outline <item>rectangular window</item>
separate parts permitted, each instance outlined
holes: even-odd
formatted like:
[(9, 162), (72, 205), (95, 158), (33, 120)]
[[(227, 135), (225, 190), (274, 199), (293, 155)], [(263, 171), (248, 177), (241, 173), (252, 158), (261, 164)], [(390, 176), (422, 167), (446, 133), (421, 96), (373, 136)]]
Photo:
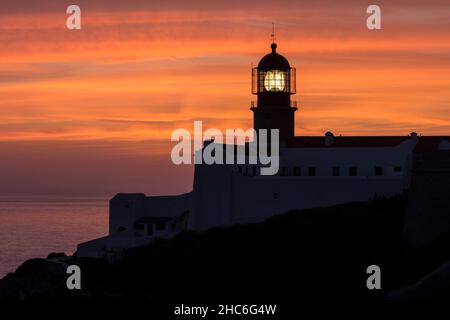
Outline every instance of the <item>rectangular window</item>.
[(147, 226), (147, 234), (150, 236), (154, 235), (153, 234), (153, 230), (154, 232), (153, 227), (153, 226), (154, 225), (150, 224), (148, 225)]
[(338, 166), (336, 166), (332, 168), (332, 175), (335, 176), (340, 176), (340, 167)]
[(301, 167), (296, 167), (298, 166), (294, 167), (293, 172), (294, 176), (301, 176)]
[(157, 224), (156, 226), (156, 230), (165, 230), (166, 227), (165, 224)]
[(309, 167), (308, 170), (308, 175), (311, 176), (316, 176), (316, 168), (314, 167)]
[(379, 166), (378, 166), (376, 167), (375, 168), (375, 176), (382, 176), (383, 174), (383, 167)]
[(352, 166), (354, 167), (349, 167), (349, 176), (356, 176), (358, 175), (357, 168), (358, 167), (356, 167)]

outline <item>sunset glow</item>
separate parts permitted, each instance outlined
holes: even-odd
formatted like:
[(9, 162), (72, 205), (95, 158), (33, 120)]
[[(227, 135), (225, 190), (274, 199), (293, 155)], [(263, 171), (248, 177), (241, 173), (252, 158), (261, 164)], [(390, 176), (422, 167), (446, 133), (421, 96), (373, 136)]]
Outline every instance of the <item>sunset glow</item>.
[[(252, 124), (252, 115), (249, 109), (251, 99), (251, 69), (270, 49), (271, 21), (276, 23), (278, 51), (285, 56), (297, 70), (297, 93), (293, 98), (299, 102), (296, 124), (296, 135), (322, 135), (327, 131), (345, 135), (406, 135), (413, 131), (426, 135), (448, 134), (450, 130), (450, 6), (447, 1), (378, 1), (383, 13), (382, 31), (369, 31), (365, 25), (367, 2), (361, 1), (295, 1), (252, 1), (231, 5), (229, 1), (135, 1), (121, 5), (105, 0), (76, 0), (82, 11), (82, 31), (68, 31), (65, 27), (67, 1), (42, 0), (0, 5), (0, 96), (0, 150), (9, 156), (2, 161), (15, 168), (6, 177), (19, 181), (27, 162), (23, 159), (38, 154), (44, 158), (53, 154), (52, 143), (61, 146), (75, 158), (72, 169), (62, 167), (59, 174), (72, 170), (71, 176), (85, 169), (80, 163), (87, 159), (124, 159), (124, 168), (131, 159), (148, 159), (166, 169), (151, 169), (147, 177), (149, 187), (145, 191), (157, 193), (183, 191), (190, 188), (189, 169), (183, 168), (185, 180), (174, 190), (170, 177), (163, 174), (169, 166), (170, 133), (177, 128), (192, 129), (193, 120), (202, 120), (206, 126), (220, 128), (249, 128)], [(97, 188), (109, 174), (106, 170), (91, 186)], [(62, 160), (60, 154), (48, 160), (49, 165)], [(88, 166), (102, 166), (102, 162), (92, 160)], [(152, 175), (162, 183), (152, 187)], [(121, 191), (131, 178), (116, 186)], [(86, 145), (93, 146), (86, 156)], [(18, 145), (28, 145), (24, 152)]]

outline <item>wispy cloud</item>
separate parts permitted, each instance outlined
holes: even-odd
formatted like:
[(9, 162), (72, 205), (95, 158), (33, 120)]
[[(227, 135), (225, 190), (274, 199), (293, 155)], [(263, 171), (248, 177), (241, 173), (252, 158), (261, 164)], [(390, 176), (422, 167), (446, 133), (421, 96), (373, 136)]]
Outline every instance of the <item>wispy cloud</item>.
[[(0, 13), (0, 136), (2, 152), (20, 159), (23, 150), (11, 145), (29, 143), (30, 153), (37, 152), (51, 156), (55, 145), (74, 159), (68, 174), (83, 172), (83, 162), (91, 151), (108, 165), (103, 165), (105, 180), (111, 170), (120, 167), (123, 171), (122, 186), (133, 185), (126, 177), (127, 172), (142, 183), (136, 169), (147, 170), (161, 179), (158, 193), (173, 190), (165, 175), (127, 157), (142, 156), (166, 159), (171, 145), (169, 138), (172, 130), (180, 127), (191, 128), (194, 120), (204, 120), (205, 127), (250, 127), (252, 123), (250, 108), (250, 66), (269, 50), (271, 22), (276, 22), (278, 48), (297, 69), (298, 94), (293, 98), (299, 100), (300, 109), (297, 113), (297, 134), (320, 135), (329, 130), (344, 135), (405, 135), (414, 130), (423, 134), (448, 134), (450, 118), (450, 6), (447, 0), (419, 1), (377, 1), (382, 9), (382, 31), (368, 31), (365, 26), (367, 2), (359, 0), (279, 1), (250, 0), (233, 3), (227, 0), (159, 1), (137, 0), (133, 1), (77, 0), (82, 9), (82, 31), (68, 31), (65, 27), (66, 7), (73, 2), (56, 0), (2, 2)], [(124, 157), (121, 162), (108, 163), (108, 157)], [(28, 173), (25, 159), (16, 168)], [(165, 160), (158, 163), (159, 168), (169, 168)], [(90, 158), (92, 166), (100, 164)]]

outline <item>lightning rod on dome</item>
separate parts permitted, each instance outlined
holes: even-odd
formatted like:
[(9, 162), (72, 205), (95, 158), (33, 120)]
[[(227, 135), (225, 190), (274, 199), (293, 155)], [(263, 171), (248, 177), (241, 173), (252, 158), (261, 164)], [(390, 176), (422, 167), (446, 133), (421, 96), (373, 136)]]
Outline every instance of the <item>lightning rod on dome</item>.
[(272, 30), (271, 37), (272, 43), (275, 43), (275, 24), (276, 23), (272, 22)]

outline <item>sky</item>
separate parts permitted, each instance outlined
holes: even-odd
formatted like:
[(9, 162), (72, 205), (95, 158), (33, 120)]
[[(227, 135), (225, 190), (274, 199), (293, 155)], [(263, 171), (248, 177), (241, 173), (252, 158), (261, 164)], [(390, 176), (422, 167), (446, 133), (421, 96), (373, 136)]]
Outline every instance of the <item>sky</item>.
[[(450, 5), (449, 1), (383, 1), (371, 2), (356, 0), (330, 1), (298, 1), (158, 0), (113, 1), (101, 0), (21, 0), (0, 3), (0, 189), (0, 196), (111, 196), (118, 192), (143, 192), (149, 194), (175, 194), (191, 190), (193, 167), (171, 164), (170, 151), (174, 144), (170, 139), (172, 131), (178, 128), (193, 130), (193, 120), (202, 120), (205, 128), (250, 128), (252, 124), (251, 101), (251, 68), (269, 51), (272, 22), (275, 23), (278, 52), (286, 56), (297, 71), (297, 94), (293, 98), (298, 101), (300, 109), (296, 114), (296, 135), (322, 135), (327, 131), (344, 135), (406, 135), (413, 131), (426, 135), (450, 134)], [(66, 9), (71, 3), (81, 6), (82, 29), (70, 31), (66, 27)], [(366, 9), (372, 3), (381, 7), (382, 30), (368, 30)]]

